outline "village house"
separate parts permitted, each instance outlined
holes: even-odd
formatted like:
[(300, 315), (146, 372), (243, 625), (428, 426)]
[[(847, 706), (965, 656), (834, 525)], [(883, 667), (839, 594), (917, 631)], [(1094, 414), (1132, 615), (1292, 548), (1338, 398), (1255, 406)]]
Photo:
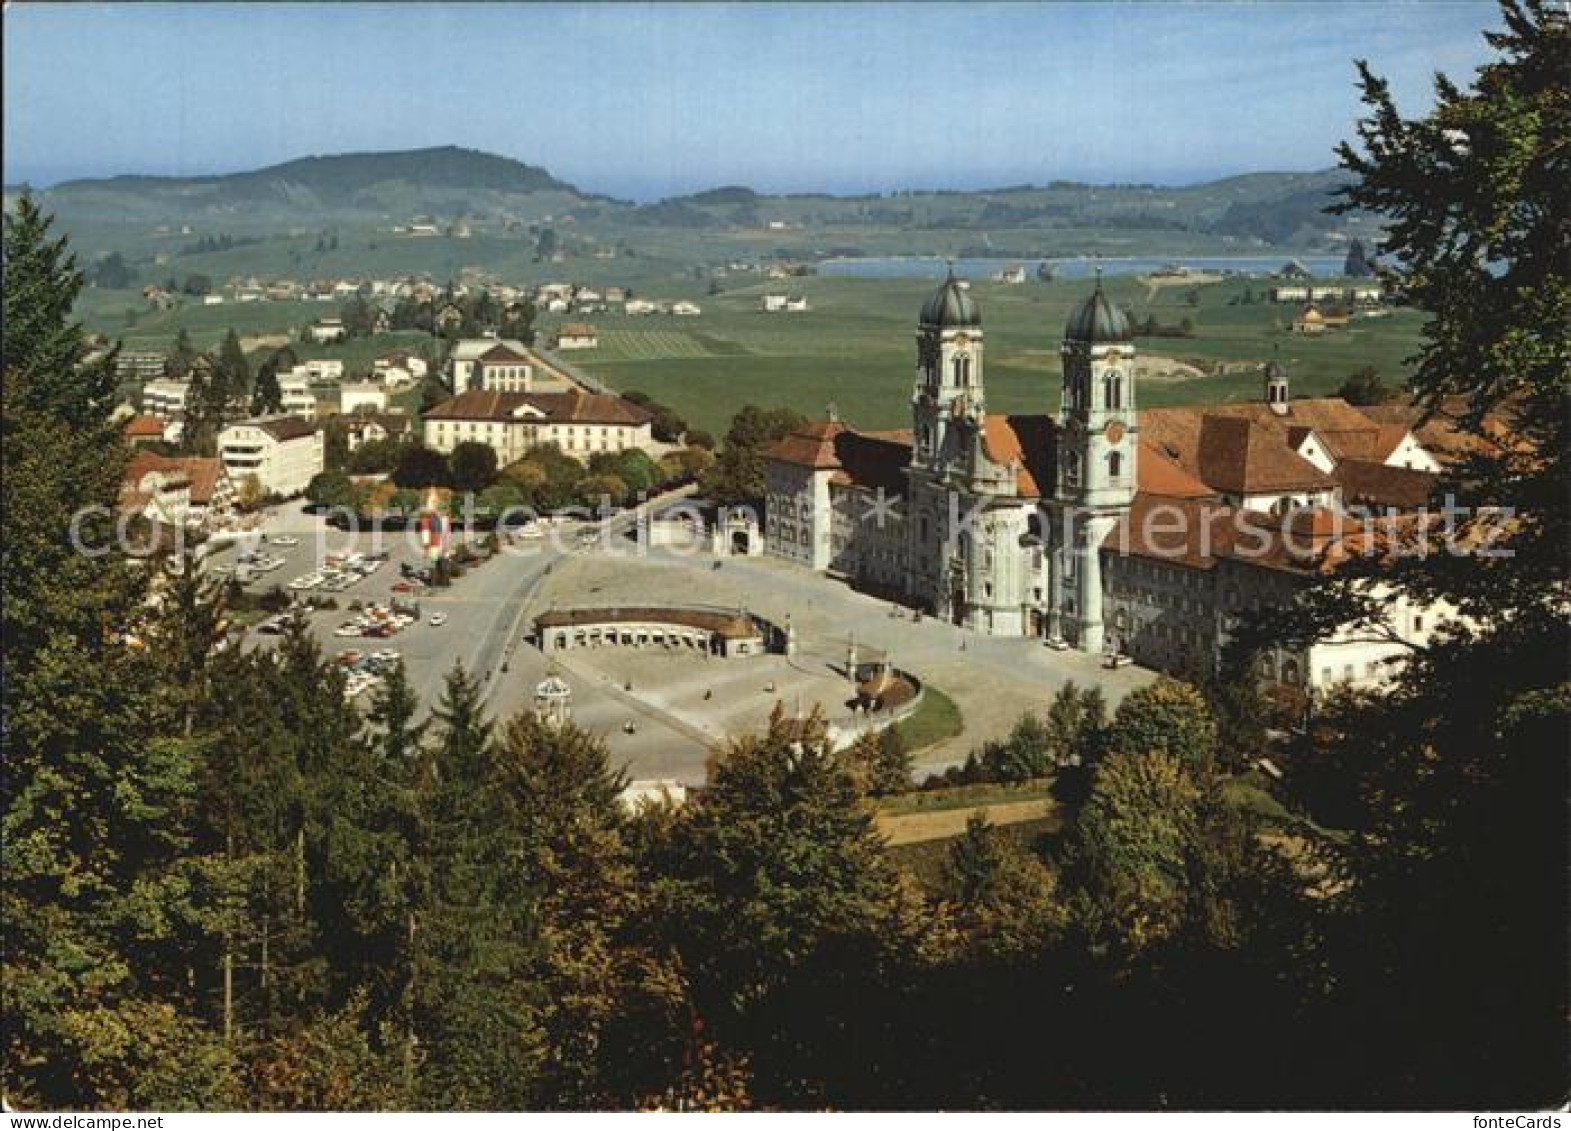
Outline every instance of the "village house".
[(339, 402), (340, 412), (350, 414), (362, 411), (371, 412), (385, 412), (388, 407), (388, 393), (383, 385), (373, 382), (354, 382), (343, 384), (339, 390)]
[(167, 440), (166, 433), (169, 422), (158, 416), (143, 413), (129, 415), (122, 424), (122, 435), (128, 445), (134, 448)]
[(1318, 308), (1311, 305), (1303, 309), (1295, 316), (1292, 326), (1292, 332), (1307, 336), (1317, 336), (1323, 334), (1326, 329), (1326, 320)]
[(388, 389), (392, 390), (415, 384), (427, 375), (428, 365), (424, 358), (401, 349), (394, 349), (379, 354), (373, 361), (373, 378), (383, 383)]
[(413, 441), (416, 434), (414, 418), (402, 413), (357, 412), (352, 415), (343, 415), (335, 418), (343, 427), (348, 451), (353, 452), (368, 442), (389, 440), (401, 443)]
[(558, 329), (555, 339), (556, 349), (563, 350), (594, 349), (598, 347), (598, 337), (596, 328), (590, 323), (573, 322), (564, 324)]
[(320, 319), (309, 326), (309, 336), (312, 341), (320, 344), (341, 341), (347, 337), (347, 329), (340, 318), (333, 317)]
[(137, 514), (165, 525), (211, 528), (223, 527), (232, 519), (235, 497), (234, 487), (219, 458), (167, 457), (146, 450), (135, 453), (121, 477), (120, 507), (123, 512)]
[(672, 304), (671, 311), (673, 315), (682, 316), (696, 316), (701, 314), (701, 308), (694, 302), (682, 300)]

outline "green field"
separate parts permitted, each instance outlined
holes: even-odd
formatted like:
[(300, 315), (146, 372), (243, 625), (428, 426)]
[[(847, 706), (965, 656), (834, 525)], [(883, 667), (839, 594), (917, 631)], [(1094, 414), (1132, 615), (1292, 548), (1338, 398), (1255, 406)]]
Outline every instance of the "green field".
[[(741, 403), (786, 404), (808, 415), (820, 415), (831, 402), (852, 425), (870, 428), (907, 427), (914, 366), (915, 316), (932, 283), (918, 280), (877, 280), (819, 276), (743, 288), (707, 298), (674, 290), (666, 298), (693, 297), (704, 309), (699, 318), (596, 316), (603, 344), (596, 350), (575, 352), (573, 361), (620, 389), (640, 389), (671, 405), (700, 427), (720, 432)], [(1135, 279), (1112, 279), (1106, 285), (1116, 300), (1172, 326), (1187, 316), (1195, 323), (1195, 338), (1140, 340), (1141, 351), (1185, 360), (1266, 363), (1276, 350), (1289, 367), (1295, 394), (1327, 394), (1363, 365), (1373, 365), (1393, 384), (1400, 381), (1417, 343), (1422, 314), (1406, 309), (1313, 339), (1291, 334), (1291, 306), (1228, 305), (1248, 287), (1261, 295), (1266, 282), (1231, 280), (1198, 288), (1198, 307), (1185, 302), (1185, 288), (1166, 288), (1151, 299), (1147, 287)], [(1008, 287), (980, 281), (973, 286), (984, 310), (988, 407), (997, 412), (1047, 412), (1056, 409), (1061, 374), (1057, 355), (1064, 321), (1090, 284), (1068, 281)], [(1259, 396), (1259, 382), (1253, 372), (1175, 382), (1146, 381), (1139, 391), (1143, 404), (1213, 403)], [(802, 313), (765, 314), (757, 308), (762, 293), (787, 289), (807, 295), (813, 309)]]
[[(688, 270), (656, 269), (652, 260), (640, 260), (636, 293), (666, 302), (689, 298), (703, 308), (697, 317), (595, 315), (601, 348), (572, 353), (573, 362), (619, 389), (646, 391), (710, 432), (722, 432), (742, 404), (786, 405), (814, 417), (832, 403), (849, 423), (866, 429), (908, 426), (916, 313), (933, 284), (928, 281), (815, 276), (764, 283), (727, 278), (734, 289), (710, 296)], [(1263, 364), (1277, 351), (1290, 370), (1295, 394), (1327, 394), (1362, 365), (1374, 365), (1392, 385), (1401, 382), (1424, 315), (1406, 309), (1313, 339), (1291, 334), (1292, 306), (1229, 304), (1247, 288), (1261, 296), (1268, 281), (1233, 279), (1194, 288), (1197, 306), (1186, 301), (1187, 285), (1153, 291), (1136, 278), (1111, 278), (1105, 284), (1116, 301), (1170, 326), (1191, 318), (1195, 337), (1141, 339), (1141, 351), (1194, 362), (1229, 361)], [(994, 412), (1051, 412), (1057, 405), (1060, 373), (1057, 353), (1064, 321), (1091, 286), (1085, 280), (1009, 286), (979, 280), (973, 286), (984, 313), (988, 407)], [(183, 306), (166, 312), (149, 311), (134, 292), (86, 290), (78, 311), (88, 326), (137, 347), (165, 348), (184, 324), (198, 346), (214, 346), (230, 326), (242, 334), (291, 331), (338, 308), (333, 304), (296, 302)], [(1258, 397), (1260, 381), (1252, 371), (1183, 381), (1143, 381), (1141, 404), (1213, 403)], [(352, 371), (366, 367), (374, 353), (393, 344), (416, 346), (428, 339), (416, 333), (323, 347), (295, 347), (304, 356), (343, 356)], [(761, 295), (775, 291), (803, 293), (812, 306), (806, 313), (765, 313), (759, 309)], [(539, 328), (544, 339), (564, 318), (542, 318)]]

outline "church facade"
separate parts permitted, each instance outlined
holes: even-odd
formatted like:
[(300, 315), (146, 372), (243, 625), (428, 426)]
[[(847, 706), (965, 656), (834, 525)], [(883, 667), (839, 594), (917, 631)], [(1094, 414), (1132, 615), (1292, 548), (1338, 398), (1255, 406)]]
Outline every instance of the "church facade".
[[(853, 429), (833, 415), (797, 430), (765, 454), (765, 550), (981, 634), (1039, 637), (1055, 647), (1126, 656), (1148, 667), (1193, 676), (1214, 668), (1237, 617), (1250, 608), (1282, 602), (1349, 551), (1366, 529), (1341, 520), (1360, 506), (1411, 512), (1428, 501), (1440, 462), (1418, 436), (1416, 414), (1407, 410), (1361, 410), (1337, 398), (1292, 399), (1284, 368), (1267, 366), (1260, 401), (1203, 408), (1139, 409), (1132, 326), (1099, 283), (1070, 316), (1060, 342), (1063, 382), (1056, 413), (1035, 415), (990, 414), (986, 403), (985, 340), (980, 309), (965, 283), (951, 276), (922, 306), (916, 328), (916, 366), (909, 431), (873, 432)], [(1262, 675), (1311, 693), (1337, 683), (1378, 683), (1407, 638), (1419, 643), (1435, 627), (1433, 611), (1392, 607), (1394, 641), (1334, 640), (1300, 653), (1285, 651), (1262, 658)]]

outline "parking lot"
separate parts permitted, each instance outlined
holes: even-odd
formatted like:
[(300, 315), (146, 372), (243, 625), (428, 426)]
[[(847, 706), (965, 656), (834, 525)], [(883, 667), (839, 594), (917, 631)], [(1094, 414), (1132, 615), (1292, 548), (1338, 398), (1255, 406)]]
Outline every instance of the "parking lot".
[[(472, 568), (446, 588), (423, 587), (404, 573), (428, 567), (428, 560), (413, 531), (365, 531), (354, 533), (335, 529), (297, 503), (267, 512), (257, 535), (211, 554), (206, 568), (216, 573), (235, 570), (245, 555), (277, 559), (277, 564), (242, 581), (247, 592), (261, 594), (277, 586), (297, 601), (337, 605), (307, 613), (309, 626), (328, 656), (357, 652), (362, 658), (392, 651), (404, 660), (411, 681), (429, 707), (439, 699), (444, 676), (458, 661), (482, 680), (498, 666), (523, 593), (554, 556), (548, 547), (514, 546), (510, 557), (498, 558)], [(246, 633), (247, 644), (266, 645), (272, 637), (265, 619)], [(375, 676), (375, 661), (358, 667)]]
[[(439, 701), (445, 677), (459, 661), (482, 685), (491, 715), (500, 720), (532, 707), (534, 687), (550, 674), (565, 680), (573, 690), (572, 715), (579, 724), (604, 736), (614, 765), (634, 778), (668, 778), (699, 784), (723, 736), (751, 728), (778, 698), (791, 711), (796, 703), (833, 702), (843, 691), (830, 674), (853, 636), (866, 655), (883, 654), (949, 694), (965, 713), (966, 733), (921, 753), (918, 768), (926, 773), (961, 760), (974, 744), (1006, 734), (1023, 710), (1044, 708), (1064, 680), (1101, 686), (1111, 703), (1152, 676), (1140, 668), (1104, 671), (1093, 656), (1047, 650), (1036, 640), (978, 637), (930, 618), (918, 624), (884, 602), (774, 559), (728, 559), (718, 566), (710, 555), (608, 553), (603, 544), (582, 544), (572, 528), (562, 538), (517, 544), (442, 588), (396, 593), (404, 567), (423, 567), (425, 557), (413, 533), (342, 532), (295, 504), (268, 513), (257, 548), (283, 562), (246, 585), (256, 593), (317, 571), (329, 555), (387, 555), (384, 564), (369, 573), (340, 570), (337, 591), (299, 590), (298, 595), (331, 598), (338, 608), (309, 613), (311, 629), (329, 657), (347, 653), (362, 700), (392, 658), (402, 659), (412, 684), (428, 709)], [(526, 639), (535, 614), (553, 605), (695, 601), (743, 606), (780, 621), (793, 616), (799, 643), (794, 667), (817, 677), (804, 684), (763, 668), (690, 672), (660, 657), (544, 655)], [(401, 605), (409, 618), (385, 635), (348, 635), (347, 624), (390, 621)], [(210, 566), (233, 565), (243, 546), (212, 555)], [(251, 629), (246, 642), (265, 646), (272, 637)]]

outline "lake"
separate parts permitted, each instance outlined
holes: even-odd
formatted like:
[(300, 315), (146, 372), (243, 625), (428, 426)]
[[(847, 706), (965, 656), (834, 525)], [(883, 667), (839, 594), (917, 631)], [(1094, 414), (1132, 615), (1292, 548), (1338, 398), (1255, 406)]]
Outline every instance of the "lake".
[[(951, 266), (958, 277), (986, 281), (1007, 266), (1023, 266), (1031, 277), (1042, 260), (967, 258), (952, 260), (931, 256), (927, 257), (868, 257), (823, 260), (818, 266), (820, 274), (872, 278), (943, 278)], [(1143, 275), (1170, 265), (1179, 265), (1196, 272), (1270, 274), (1294, 257), (1268, 256), (1139, 258), (1098, 258), (1046, 259), (1053, 267), (1057, 279), (1089, 278), (1099, 266), (1106, 275)], [(1341, 278), (1343, 256), (1304, 256), (1295, 258), (1317, 277)]]

